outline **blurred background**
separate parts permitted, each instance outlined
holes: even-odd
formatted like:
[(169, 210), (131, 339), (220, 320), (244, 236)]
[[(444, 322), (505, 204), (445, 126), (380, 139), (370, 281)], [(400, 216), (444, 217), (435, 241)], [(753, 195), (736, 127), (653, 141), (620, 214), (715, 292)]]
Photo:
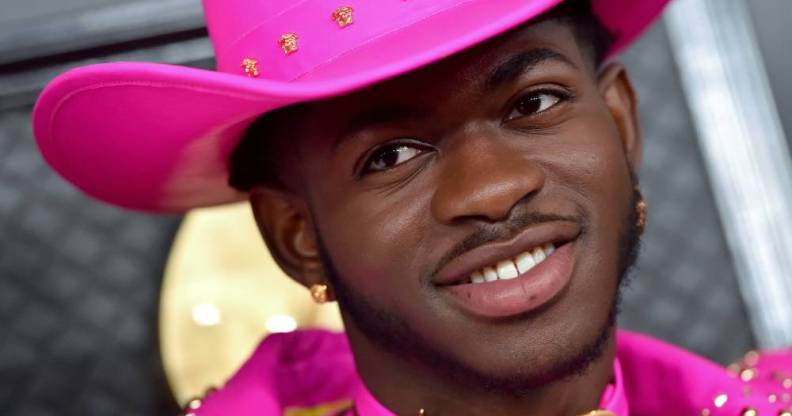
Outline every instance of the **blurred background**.
[[(139, 60), (212, 68), (213, 62), (198, 0), (0, 0), (0, 349), (0, 414), (10, 416), (69, 415), (173, 415), (187, 399), (223, 382), (266, 333), (292, 330), (300, 326), (341, 327), (334, 306), (314, 307), (305, 291), (292, 284), (274, 267), (244, 205), (198, 210), (184, 217), (141, 215), (102, 205), (73, 190), (42, 163), (30, 131), (30, 113), (37, 94), (48, 80), (71, 67), (97, 62)], [(621, 326), (657, 336), (723, 363), (739, 358), (749, 348), (789, 344), (792, 314), (778, 299), (792, 299), (785, 259), (792, 257), (788, 219), (778, 213), (792, 212), (787, 200), (774, 197), (789, 190), (789, 141), (792, 136), (792, 58), (787, 17), (792, 15), (792, 3), (786, 0), (676, 0), (671, 11), (623, 56), (640, 96), (645, 149), (641, 180), (650, 215), (641, 256), (623, 305)], [(733, 102), (756, 109), (765, 118), (742, 119), (740, 110), (732, 117), (742, 128), (712, 135), (711, 115), (701, 98), (722, 87), (719, 103)], [(753, 200), (754, 207), (774, 206), (776, 211), (749, 212), (734, 197), (747, 189), (765, 189), (763, 200)], [(749, 145), (750, 167), (741, 172), (739, 162), (722, 152)], [(722, 78), (744, 83), (715, 85), (706, 71), (726, 63)], [(757, 249), (771, 253), (753, 262)], [(735, 34), (747, 42), (728, 43)], [(688, 32), (694, 25), (710, 32)]]

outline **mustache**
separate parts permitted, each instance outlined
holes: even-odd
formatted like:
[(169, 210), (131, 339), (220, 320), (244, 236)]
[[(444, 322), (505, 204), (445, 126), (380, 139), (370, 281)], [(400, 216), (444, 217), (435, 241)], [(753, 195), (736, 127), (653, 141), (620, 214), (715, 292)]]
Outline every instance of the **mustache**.
[(524, 229), (529, 227), (548, 222), (563, 221), (580, 222), (578, 217), (544, 213), (526, 213), (512, 216), (508, 221), (502, 222), (495, 224), (482, 226), (477, 230), (473, 232), (445, 253), (439, 261), (431, 276), (436, 276), (443, 267), (455, 258), (467, 252), (494, 241), (507, 240), (514, 236)]

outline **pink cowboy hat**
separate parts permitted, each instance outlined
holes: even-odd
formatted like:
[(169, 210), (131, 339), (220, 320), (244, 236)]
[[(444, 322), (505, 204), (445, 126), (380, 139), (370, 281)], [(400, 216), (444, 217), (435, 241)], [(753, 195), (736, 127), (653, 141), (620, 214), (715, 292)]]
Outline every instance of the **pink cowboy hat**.
[[(206, 17), (219, 68), (213, 71), (150, 63), (119, 63), (92, 65), (73, 70), (52, 81), (40, 95), (33, 114), (35, 138), (45, 159), (57, 172), (87, 194), (110, 203), (137, 210), (172, 212), (236, 201), (246, 197), (227, 185), (229, 156), (249, 124), (262, 114), (288, 105), (347, 93), (432, 63), (517, 26), (558, 5), (563, 0), (203, 0)], [(616, 39), (609, 56), (624, 48), (658, 15), (668, 0), (592, 0), (594, 12)]]

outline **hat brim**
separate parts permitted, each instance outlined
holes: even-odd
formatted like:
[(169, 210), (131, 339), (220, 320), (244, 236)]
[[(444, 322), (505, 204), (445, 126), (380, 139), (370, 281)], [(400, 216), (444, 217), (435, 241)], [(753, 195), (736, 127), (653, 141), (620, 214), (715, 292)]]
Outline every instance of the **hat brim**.
[[(38, 99), (33, 115), (34, 134), (45, 160), (66, 179), (89, 195), (112, 204), (136, 210), (164, 212), (182, 212), (192, 208), (232, 202), (246, 197), (228, 186), (228, 160), (246, 127), (260, 115), (291, 104), (341, 95), (419, 68), (498, 35), (538, 16), (558, 4), (562, 0), (470, 0), (402, 29), (376, 38), (338, 59), (322, 65), (295, 82), (278, 82), (206, 70), (152, 63), (115, 63), (86, 66), (63, 74), (48, 85)], [(611, 54), (626, 46), (658, 15), (668, 0), (594, 0), (595, 11), (616, 38)]]

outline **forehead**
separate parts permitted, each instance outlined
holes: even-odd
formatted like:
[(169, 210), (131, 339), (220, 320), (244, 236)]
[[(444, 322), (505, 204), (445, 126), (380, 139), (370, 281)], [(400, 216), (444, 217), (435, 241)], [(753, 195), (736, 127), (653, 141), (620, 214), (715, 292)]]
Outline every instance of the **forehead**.
[(447, 96), (479, 93), (493, 87), (490, 82), (499, 69), (502, 75), (510, 70), (529, 69), (519, 65), (507, 65), (517, 56), (539, 51), (543, 58), (548, 58), (549, 52), (556, 56), (547, 61), (559, 61), (564, 60), (585, 72), (593, 73), (593, 65), (578, 45), (572, 27), (557, 20), (548, 19), (526, 24), (518, 28), (477, 46), (421, 69), (351, 94), (310, 104), (306, 108), (314, 118), (328, 113), (328, 109), (332, 109), (334, 113), (343, 108), (346, 114), (369, 110), (374, 103), (385, 102), (398, 102), (410, 106), (420, 105), (422, 101), (432, 102), (439, 96)]
[[(276, 112), (277, 116), (270, 119), (269, 152), (277, 153), (280, 158), (296, 163), (279, 164), (282, 179), (291, 190), (302, 193), (307, 185), (304, 169), (312, 171), (336, 153), (341, 143), (358, 136), (369, 127), (377, 128), (404, 124), (412, 118), (425, 125), (451, 119), (458, 120), (467, 116), (464, 112), (471, 107), (469, 103), (492, 99), (494, 86), (487, 83), (494, 78), (504, 78), (508, 87), (508, 78), (523, 75), (512, 69), (533, 69), (532, 74), (537, 75), (563, 72), (567, 78), (573, 77), (587, 83), (595, 81), (594, 59), (578, 44), (573, 27), (556, 19), (547, 19), (529, 23), (484, 43), (421, 69), (344, 96), (308, 103)], [(509, 65), (519, 55), (531, 54), (537, 50), (549, 51), (559, 59), (544, 60), (531, 68)], [(511, 93), (504, 87), (501, 95)]]

